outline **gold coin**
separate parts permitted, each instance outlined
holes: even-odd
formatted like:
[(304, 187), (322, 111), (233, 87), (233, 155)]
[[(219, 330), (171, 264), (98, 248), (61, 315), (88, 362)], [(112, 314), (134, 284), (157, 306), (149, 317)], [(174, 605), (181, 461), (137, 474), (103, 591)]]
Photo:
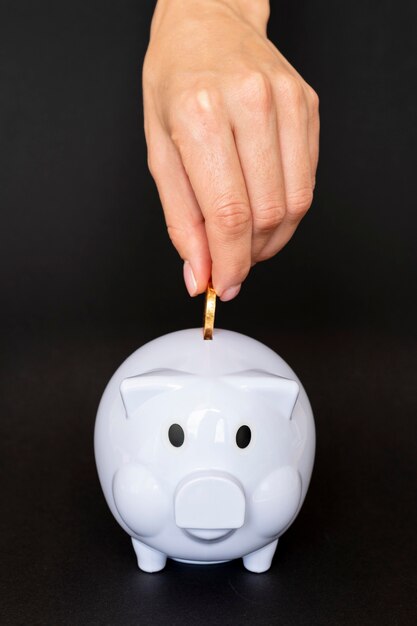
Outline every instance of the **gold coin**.
[(204, 313), (203, 328), (203, 332), (204, 340), (212, 340), (213, 336), (216, 302), (216, 293), (213, 288), (211, 280), (210, 280), (206, 291)]

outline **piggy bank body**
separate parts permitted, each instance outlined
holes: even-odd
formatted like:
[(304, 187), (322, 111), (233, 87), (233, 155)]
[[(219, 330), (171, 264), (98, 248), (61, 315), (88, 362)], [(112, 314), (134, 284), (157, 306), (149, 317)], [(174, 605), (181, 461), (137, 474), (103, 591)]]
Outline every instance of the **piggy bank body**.
[(164, 568), (167, 557), (186, 562), (203, 564), (221, 562), (242, 557), (245, 566), (249, 571), (262, 572), (269, 568), (280, 536), (295, 518), (306, 494), (314, 462), (315, 436), (313, 416), (307, 396), (295, 374), (279, 356), (260, 342), (234, 332), (216, 329), (212, 341), (203, 339), (201, 329), (187, 329), (160, 337), (137, 350), (119, 367), (107, 386), (98, 409), (95, 431), (95, 453), (99, 477), (107, 503), (118, 522), (131, 537), (140, 569), (151, 572)]

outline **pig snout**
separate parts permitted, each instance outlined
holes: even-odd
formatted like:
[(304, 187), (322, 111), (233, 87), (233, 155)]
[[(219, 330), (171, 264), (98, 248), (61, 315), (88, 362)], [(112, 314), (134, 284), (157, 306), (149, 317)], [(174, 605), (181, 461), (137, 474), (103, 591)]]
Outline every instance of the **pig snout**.
[(224, 537), (243, 525), (245, 517), (245, 497), (243, 489), (237, 479), (225, 472), (199, 472), (189, 476), (180, 483), (175, 493), (175, 520), (178, 527), (183, 529), (190, 535), (198, 539), (212, 540)]

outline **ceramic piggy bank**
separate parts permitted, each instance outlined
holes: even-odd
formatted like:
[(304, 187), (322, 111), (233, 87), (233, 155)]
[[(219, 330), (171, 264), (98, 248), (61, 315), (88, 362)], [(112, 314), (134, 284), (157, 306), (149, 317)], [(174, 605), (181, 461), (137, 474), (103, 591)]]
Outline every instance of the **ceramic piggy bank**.
[(242, 557), (244, 565), (251, 572), (263, 572), (269, 568), (280, 536), (296, 517), (307, 491), (314, 459), (315, 435), (313, 416), (306, 393), (293, 371), (276, 353), (257, 341), (235, 332), (215, 328), (212, 341), (204, 340), (200, 327), (171, 333), (150, 342), (133, 353), (116, 371), (104, 392), (98, 411), (95, 430), (95, 454), (99, 476), (106, 500), (115, 518), (131, 537), (140, 569), (152, 573), (164, 568), (167, 557), (187, 563), (200, 564), (218, 563)]

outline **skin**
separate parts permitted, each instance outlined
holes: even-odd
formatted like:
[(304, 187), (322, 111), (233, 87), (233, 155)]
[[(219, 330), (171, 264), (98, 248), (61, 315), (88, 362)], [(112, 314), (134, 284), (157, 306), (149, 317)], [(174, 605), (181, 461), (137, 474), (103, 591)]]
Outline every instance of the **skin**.
[(211, 275), (215, 292), (225, 301), (235, 297), (253, 265), (272, 257), (289, 241), (312, 202), (319, 148), (318, 96), (268, 39), (266, 33), (270, 5), (264, 0), (159, 0), (153, 17), (150, 41), (143, 68), (144, 115), (149, 167), (158, 189), (170, 238), (184, 262), (184, 280), (191, 297), (204, 292)]

